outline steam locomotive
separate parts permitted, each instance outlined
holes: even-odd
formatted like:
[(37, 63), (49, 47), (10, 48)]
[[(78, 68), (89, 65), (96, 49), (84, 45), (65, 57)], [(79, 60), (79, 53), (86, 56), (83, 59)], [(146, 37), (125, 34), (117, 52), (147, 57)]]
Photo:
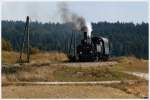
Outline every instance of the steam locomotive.
[(86, 30), (84, 33), (84, 38), (82, 39), (80, 44), (78, 45), (76, 49), (77, 53), (77, 57), (78, 61), (100, 61), (98, 60), (107, 61), (109, 58), (110, 53), (109, 40), (107, 38), (101, 37), (90, 37), (88, 36)]

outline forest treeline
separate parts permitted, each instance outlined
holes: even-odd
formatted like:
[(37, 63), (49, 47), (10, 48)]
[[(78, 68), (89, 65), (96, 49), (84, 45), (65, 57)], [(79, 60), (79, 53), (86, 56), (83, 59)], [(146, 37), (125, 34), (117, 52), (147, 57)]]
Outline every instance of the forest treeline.
[[(117, 22), (113, 23), (107, 22), (99, 22), (95, 23), (92, 23), (92, 29), (93, 27), (92, 36), (101, 36), (109, 38), (111, 46), (111, 55), (114, 56), (125, 56), (132, 55), (137, 57), (140, 58), (148, 59), (148, 23), (144, 23), (144, 22), (139, 24), (129, 23), (125, 23)], [(79, 44), (81, 39), (82, 39), (83, 35), (81, 32), (77, 32), (73, 30), (72, 31), (71, 24), (69, 23), (64, 24), (56, 23), (49, 23), (31, 22), (30, 25), (30, 39), (31, 47), (41, 49), (39, 50), (46, 51), (58, 51), (67, 52), (67, 51), (69, 47), (72, 35), (72, 33), (76, 33), (76, 40), (77, 44)], [(2, 46), (4, 46), (3, 44), (5, 41), (5, 45), (9, 46), (10, 44), (9, 50), (19, 51), (20, 50), (20, 46), (23, 40), (23, 38), (25, 22), (19, 21), (2, 21), (2, 39), (3, 41)], [(7, 47), (2, 47), (2, 49), (6, 48), (7, 51)]]

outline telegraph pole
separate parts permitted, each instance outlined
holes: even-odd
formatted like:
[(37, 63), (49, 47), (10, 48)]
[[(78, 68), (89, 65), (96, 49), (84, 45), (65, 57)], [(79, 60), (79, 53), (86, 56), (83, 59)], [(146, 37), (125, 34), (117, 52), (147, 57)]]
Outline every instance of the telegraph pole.
[(74, 31), (74, 57), (76, 57), (76, 33)]
[(69, 56), (71, 54), (71, 50), (73, 38), (73, 30), (72, 32), (71, 39), (69, 47)]
[[(20, 57), (19, 62), (22, 63), (24, 62), (22, 58), (23, 51), (24, 51), (26, 45), (27, 51), (26, 50), (27, 57), (27, 61), (29, 64), (30, 58), (30, 44), (29, 40), (30, 42), (29, 33), (29, 16), (27, 16), (26, 21), (24, 33), (23, 40), (20, 50)], [(27, 42), (26, 44), (25, 46), (25, 42)]]
[(30, 60), (30, 43), (29, 30), (29, 16), (27, 16), (27, 60), (28, 64)]

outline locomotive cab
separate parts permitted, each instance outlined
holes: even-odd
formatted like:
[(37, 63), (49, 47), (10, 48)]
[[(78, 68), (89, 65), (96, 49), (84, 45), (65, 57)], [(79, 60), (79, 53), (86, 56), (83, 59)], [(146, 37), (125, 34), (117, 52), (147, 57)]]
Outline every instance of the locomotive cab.
[(109, 42), (107, 38), (101, 37), (93, 37), (92, 40), (93, 43), (95, 48), (96, 54), (98, 58), (98, 60), (108, 60), (109, 56), (109, 51), (110, 53), (109, 48)]

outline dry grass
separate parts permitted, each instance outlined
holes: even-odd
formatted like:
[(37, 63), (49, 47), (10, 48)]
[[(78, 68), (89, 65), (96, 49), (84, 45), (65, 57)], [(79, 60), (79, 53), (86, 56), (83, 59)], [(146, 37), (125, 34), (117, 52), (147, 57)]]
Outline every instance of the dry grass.
[(2, 68), (2, 81), (4, 84), (8, 82), (23, 81), (51, 81), (49, 80), (53, 81), (54, 80), (53, 76), (53, 72), (55, 69), (55, 68), (47, 66), (38, 67), (30, 66), (24, 66), (26, 67), (14, 68), (9, 67), (5, 68)]
[[(31, 60), (32, 59), (31, 63), (24, 65), (21, 66), (23, 67), (14, 67), (2, 68), (2, 77), (3, 83), (7, 82), (8, 81), (91, 81), (118, 80), (124, 80), (128, 79), (135, 80), (140, 79), (136, 77), (131, 75), (126, 74), (120, 71), (135, 71), (148, 72), (148, 61), (131, 57), (122, 57), (114, 58), (112, 59), (119, 62), (119, 64), (111, 66), (107, 66), (103, 67), (102, 66), (94, 67), (91, 66), (87, 67), (84, 68), (79, 66), (75, 67), (67, 66), (59, 64), (52, 65), (54, 64), (47, 63), (44, 61), (63, 61), (67, 60), (67, 58), (65, 54), (61, 53), (53, 52), (50, 53), (38, 53), (31, 56)], [(18, 53), (12, 52), (3, 52), (3, 58), (2, 56), (3, 62), (11, 63), (15, 63), (15, 59), (17, 59)]]
[[(66, 54), (59, 52), (61, 53), (55, 52), (41, 52), (39, 53), (38, 53), (31, 55), (31, 61), (36, 61), (34, 62), (43, 61), (67, 61), (68, 59)], [(18, 52), (15, 52), (11, 51), (13, 52), (2, 51), (2, 63), (5, 64), (14, 64), (19, 60), (19, 56), (20, 56)], [(26, 59), (26, 57), (23, 53), (23, 59)]]
[(118, 64), (113, 66), (115, 70), (125, 71), (136, 72), (141, 72), (148, 73), (148, 60), (139, 59), (134, 57), (119, 57), (111, 59), (120, 62)]
[(98, 67), (94, 68), (90, 67), (83, 68), (79, 67), (68, 67), (64, 66), (57, 64), (59, 65), (53, 65), (49, 64), (51, 65), (38, 66), (30, 65), (22, 67), (16, 68), (8, 67), (2, 68), (2, 80), (3, 84), (8, 83), (6, 82), (29, 81), (95, 81), (120, 80), (141, 80), (141, 79), (135, 76), (126, 74), (121, 72), (111, 70), (111, 68), (109, 67), (102, 67), (104, 68)]
[[(49, 53), (38, 53), (30, 56), (32, 60), (30, 64), (29, 64), (22, 65), (22, 67), (3, 67), (2, 70), (2, 85), (6, 85), (4, 84), (8, 82), (30, 81), (91, 81), (120, 80), (124, 81), (125, 80), (136, 80), (143, 81), (143, 80), (135, 76), (126, 74), (121, 72), (122, 71), (129, 71), (144, 72), (148, 73), (148, 60), (138, 59), (134, 57), (120, 57), (114, 58), (111, 60), (119, 62), (118, 64), (111, 66), (107, 66), (101, 67), (103, 66), (94, 67), (88, 66), (90, 67), (83, 67), (79, 66), (75, 67), (67, 66), (59, 64), (55, 64), (46, 63), (46, 61), (59, 61), (59, 62), (68, 60), (67, 56), (62, 53), (53, 52)], [(133, 94), (137, 96), (138, 97), (143, 97), (147, 96), (148, 92), (148, 86), (147, 82), (145, 83), (140, 83), (132, 84), (126, 83), (116, 84), (112, 84), (108, 86), (104, 87), (104, 91), (107, 87), (111, 87), (119, 89), (127, 93), (128, 95)], [(2, 55), (2, 63), (12, 64), (16, 63), (17, 60), (19, 56), (19, 54), (15, 52), (4, 52), (3, 50)], [(37, 88), (32, 86), (25, 92), (23, 92), (26, 87), (23, 87), (19, 88), (22, 90), (16, 90), (16, 98), (18, 95), (18, 91), (22, 91), (22, 93), (28, 93), (28, 91), (31, 91), (30, 88), (33, 87), (32, 90), (33, 91)], [(11, 89), (7, 88), (3, 92), (7, 94), (3, 97), (10, 97), (9, 93), (15, 92), (13, 91), (15, 90), (9, 91)], [(69, 96), (72, 97), (72, 94), (75, 96), (75, 92), (76, 94), (77, 92), (79, 96), (78, 90), (82, 90), (79, 87), (76, 91)], [(34, 95), (30, 95), (30, 92), (25, 96), (29, 97), (29, 94), (31, 97), (35, 97), (38, 95), (32, 94)], [(38, 92), (40, 91), (48, 88), (49, 86), (48, 87), (37, 90), (37, 94), (42, 92)], [(95, 91), (92, 95), (96, 94), (96, 92), (99, 96), (99, 91)], [(49, 95), (48, 91), (52, 90), (50, 89), (46, 91), (47, 95), (45, 96), (49, 96)], [(120, 95), (120, 90), (117, 95), (116, 96)], [(56, 95), (59, 91), (55, 91)], [(64, 93), (66, 93), (67, 89), (66, 89)], [(105, 94), (110, 91), (108, 91), (103, 94)], [(19, 89), (17, 86), (16, 89)], [(92, 92), (89, 93), (91, 93), (94, 91), (92, 90), (91, 89)], [(23, 97), (23, 94), (22, 96), (19, 97)], [(101, 88), (100, 91), (102, 91)], [(53, 94), (52, 97), (54, 97)], [(41, 87), (40, 85), (39, 88)], [(53, 93), (52, 91), (50, 92)], [(41, 95), (44, 96), (46, 95)], [(57, 94), (56, 97), (58, 96)], [(64, 96), (59, 96), (62, 97)]]
[(61, 61), (59, 62), (63, 61), (67, 61), (68, 59), (67, 55), (63, 53), (59, 52), (61, 53), (57, 52), (46, 52), (44, 53), (39, 53), (31, 55), (31, 60), (36, 61), (46, 60), (53, 61)]
[[(2, 51), (2, 64), (15, 64), (19, 58), (19, 53), (11, 51), (11, 52), (6, 51)], [(23, 57), (25, 57), (24, 54)]]
[(137, 82), (139, 83), (132, 84), (128, 84), (126, 87), (127, 92), (131, 94), (133, 94), (137, 96), (144, 97), (142, 98), (147, 97), (148, 97), (149, 93), (148, 95), (149, 91), (148, 93), (148, 82)]
[(142, 97), (143, 98), (148, 97), (148, 92), (149, 94), (148, 89), (148, 81), (144, 81), (130, 82), (125, 82), (123, 81), (122, 83), (114, 84), (116, 83), (112, 84), (107, 84), (103, 85), (105, 86), (109, 87), (107, 86), (119, 89), (129, 94), (133, 94), (138, 97)]
[(138, 77), (123, 73), (124, 72), (120, 72), (112, 70), (111, 69), (111, 68), (106, 66), (104, 67), (94, 67), (96, 68), (88, 67), (84, 68), (78, 67), (80, 68), (70, 67), (66, 67), (59, 69), (54, 72), (54, 74), (57, 79), (57, 80), (61, 81), (65, 81), (63, 80), (68, 81), (104, 81), (119, 80), (136, 80), (140, 79)]

